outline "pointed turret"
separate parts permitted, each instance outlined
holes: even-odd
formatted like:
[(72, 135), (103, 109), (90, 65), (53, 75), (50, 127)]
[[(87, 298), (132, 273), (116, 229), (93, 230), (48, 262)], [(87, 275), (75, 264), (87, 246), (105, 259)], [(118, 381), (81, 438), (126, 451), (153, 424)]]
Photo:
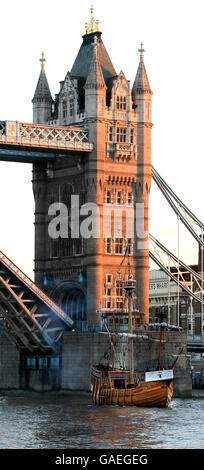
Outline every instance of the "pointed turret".
[(45, 63), (46, 59), (44, 58), (44, 54), (43, 52), (40, 60), (41, 64), (41, 70), (34, 96), (32, 100), (33, 106), (33, 123), (47, 123), (51, 116), (53, 99), (52, 98), (49, 86), (45, 72)]
[(107, 89), (98, 56), (97, 45), (97, 38), (95, 35), (93, 46), (93, 54), (87, 78), (84, 86), (85, 92), (85, 109), (87, 117), (95, 117), (99, 114), (102, 114), (104, 107), (106, 103), (106, 89)]
[(140, 62), (138, 68), (133, 86), (132, 93), (133, 91), (133, 102), (136, 93), (152, 93), (149, 82), (146, 70), (144, 63), (144, 59), (143, 59), (145, 51), (143, 47), (143, 43), (141, 43), (141, 48), (139, 49), (140, 55)]
[(97, 48), (97, 39), (95, 35), (93, 46), (94, 50), (92, 60), (90, 66), (89, 72), (87, 78), (84, 88), (87, 89), (95, 89), (102, 88), (106, 87), (105, 81), (103, 75), (100, 63), (99, 62)]

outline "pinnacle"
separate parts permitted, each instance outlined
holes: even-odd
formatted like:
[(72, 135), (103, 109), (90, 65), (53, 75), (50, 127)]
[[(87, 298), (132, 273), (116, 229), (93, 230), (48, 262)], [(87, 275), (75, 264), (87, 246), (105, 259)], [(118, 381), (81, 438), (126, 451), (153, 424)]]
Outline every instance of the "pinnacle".
[(139, 93), (147, 92), (152, 93), (149, 82), (145, 66), (144, 64), (143, 55), (145, 51), (143, 47), (143, 43), (141, 43), (141, 48), (139, 49), (140, 55), (140, 61), (135, 79), (133, 86), (133, 90), (134, 90)]
[(53, 101), (52, 98), (49, 86), (45, 72), (44, 61), (45, 63), (44, 53), (42, 53), (42, 57), (40, 60), (40, 61), (42, 64), (40, 75), (38, 81), (34, 95), (33, 100), (42, 99), (52, 102)]
[(98, 58), (97, 43), (97, 38), (95, 35), (93, 47), (94, 48), (93, 53), (93, 57), (90, 64), (90, 67), (86, 82), (84, 88), (87, 89), (93, 88), (96, 89), (101, 88), (105, 88), (106, 86), (100, 63)]

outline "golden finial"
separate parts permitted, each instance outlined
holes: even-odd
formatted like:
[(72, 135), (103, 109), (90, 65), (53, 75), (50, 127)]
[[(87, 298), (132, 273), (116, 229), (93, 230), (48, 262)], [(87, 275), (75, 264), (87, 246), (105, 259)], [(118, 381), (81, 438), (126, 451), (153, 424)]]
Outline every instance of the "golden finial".
[(93, 6), (92, 4), (90, 11), (91, 9), (91, 18), (90, 22), (91, 32), (93, 32), (94, 26), (94, 19), (93, 14), (94, 8), (93, 10)]
[(43, 51), (40, 59), (39, 59), (42, 65), (42, 71), (44, 72), (45, 71), (45, 67), (44, 64), (46, 61), (45, 56), (44, 58), (44, 53)]
[(91, 11), (91, 16), (89, 24), (87, 22), (85, 25), (85, 34), (89, 34), (94, 32), (98, 32), (99, 30), (99, 20), (94, 20), (94, 16), (93, 13), (94, 11), (93, 4), (90, 9)]

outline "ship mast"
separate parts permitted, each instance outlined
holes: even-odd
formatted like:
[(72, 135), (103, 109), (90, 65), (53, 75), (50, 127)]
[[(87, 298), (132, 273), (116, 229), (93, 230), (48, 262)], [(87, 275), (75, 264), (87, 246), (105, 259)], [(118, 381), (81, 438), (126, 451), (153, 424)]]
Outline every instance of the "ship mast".
[(133, 355), (133, 337), (131, 336), (133, 332), (132, 317), (132, 300), (133, 292), (135, 289), (135, 281), (132, 277), (130, 273), (130, 267), (129, 254), (128, 257), (128, 279), (123, 282), (123, 286), (125, 290), (126, 294), (128, 298), (128, 314), (129, 334), (130, 334), (129, 339), (129, 357), (130, 377), (130, 383), (134, 383), (134, 376)]

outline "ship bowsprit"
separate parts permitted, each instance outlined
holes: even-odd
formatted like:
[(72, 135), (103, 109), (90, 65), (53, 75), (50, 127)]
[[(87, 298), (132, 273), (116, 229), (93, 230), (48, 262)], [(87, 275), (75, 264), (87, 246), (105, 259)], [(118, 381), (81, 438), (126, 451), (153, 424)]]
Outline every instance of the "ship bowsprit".
[(45, 354), (52, 352), (58, 353), (60, 348), (61, 340), (64, 330), (69, 329), (73, 327), (73, 321), (66, 312), (65, 312), (42, 290), (30, 279), (13, 263), (0, 251), (0, 330), (3, 330), (10, 340), (18, 349), (27, 353), (34, 354), (44, 353)]

